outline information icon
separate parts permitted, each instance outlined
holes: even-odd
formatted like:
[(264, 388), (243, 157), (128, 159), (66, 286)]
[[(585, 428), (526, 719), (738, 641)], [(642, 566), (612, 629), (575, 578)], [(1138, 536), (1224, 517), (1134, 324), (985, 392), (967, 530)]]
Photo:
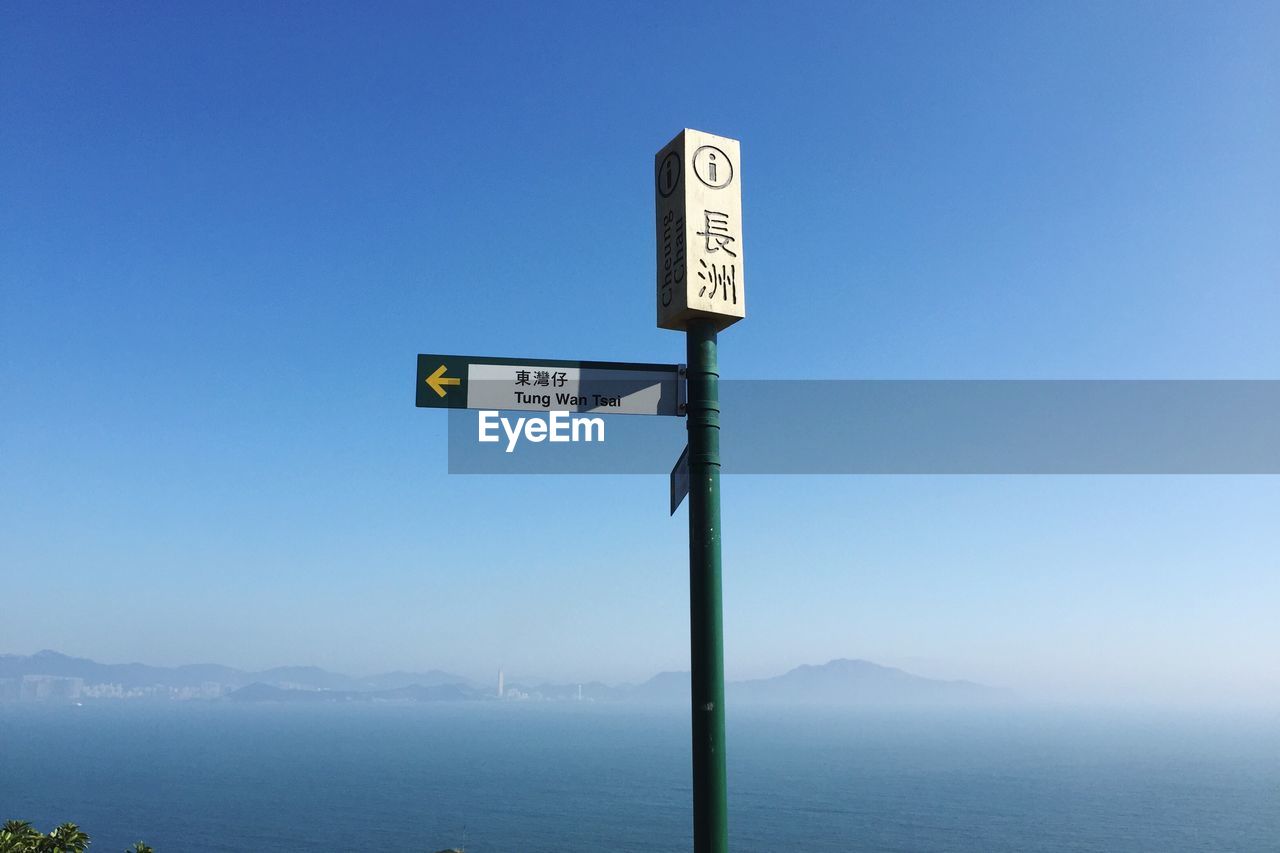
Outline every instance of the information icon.
[(727, 155), (720, 149), (714, 146), (704, 145), (697, 149), (693, 157), (693, 168), (696, 175), (701, 182), (710, 188), (719, 189), (726, 187), (732, 182), (734, 171), (733, 164)]
[(663, 160), (659, 166), (656, 178), (657, 190), (663, 198), (669, 197), (679, 184), (681, 175), (681, 160), (677, 151), (671, 151)]

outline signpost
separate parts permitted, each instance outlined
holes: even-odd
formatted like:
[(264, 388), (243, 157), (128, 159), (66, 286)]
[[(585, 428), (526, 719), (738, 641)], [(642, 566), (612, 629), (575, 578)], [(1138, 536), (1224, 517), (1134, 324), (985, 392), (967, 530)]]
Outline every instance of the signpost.
[(418, 407), (499, 410), (588, 412), (596, 414), (632, 414), (676, 416), (684, 414), (683, 386), (681, 365), (539, 359), (516, 359), (470, 356), (419, 354), (415, 402)]
[(725, 743), (721, 563), (720, 479), (717, 332), (745, 317), (740, 147), (738, 141), (686, 128), (655, 155), (655, 199), (657, 266), (657, 326), (686, 332), (688, 433), (691, 667), (694, 853), (726, 853), (728, 848)]
[(739, 141), (685, 128), (654, 157), (657, 270), (657, 326), (686, 332), (687, 369), (677, 365), (431, 355), (418, 355), (415, 405), (427, 408), (589, 412), (595, 414), (687, 415), (688, 444), (671, 474), (671, 514), (687, 493), (689, 500), (689, 537), (694, 853), (727, 853), (727, 822), (721, 570), (720, 467), (717, 333), (745, 317), (740, 147)]

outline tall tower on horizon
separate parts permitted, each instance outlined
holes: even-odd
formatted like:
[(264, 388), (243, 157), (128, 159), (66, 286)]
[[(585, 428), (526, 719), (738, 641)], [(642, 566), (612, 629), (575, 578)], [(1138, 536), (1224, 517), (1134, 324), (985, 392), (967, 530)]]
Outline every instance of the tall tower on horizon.
[(504, 698), (504, 674), (501, 666), (499, 670), (497, 693), (499, 699)]

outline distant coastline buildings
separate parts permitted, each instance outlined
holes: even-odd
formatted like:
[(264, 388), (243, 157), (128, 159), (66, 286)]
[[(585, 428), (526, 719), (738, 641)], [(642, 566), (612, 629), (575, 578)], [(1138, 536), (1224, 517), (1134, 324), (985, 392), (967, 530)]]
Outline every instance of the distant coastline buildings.
[(217, 699), (228, 693), (228, 688), (219, 683), (209, 682), (194, 686), (155, 685), (144, 687), (129, 687), (116, 683), (98, 683), (86, 684), (84, 679), (79, 677), (32, 674), (0, 679), (0, 702), (75, 702), (84, 699), (162, 699), (183, 701)]
[(15, 701), (74, 701), (80, 699), (85, 688), (82, 678), (45, 675), (24, 675), (17, 678), (0, 679), (0, 700)]
[(514, 701), (527, 700), (531, 698), (530, 694), (514, 686), (508, 688), (505, 684), (505, 674), (501, 667), (498, 674), (497, 696), (498, 700)]

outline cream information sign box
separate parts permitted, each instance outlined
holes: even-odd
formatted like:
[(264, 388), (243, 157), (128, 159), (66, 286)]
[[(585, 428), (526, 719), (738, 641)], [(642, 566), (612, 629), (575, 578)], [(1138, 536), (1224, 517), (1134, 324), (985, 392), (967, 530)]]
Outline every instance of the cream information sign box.
[(657, 249), (657, 326), (682, 331), (691, 319), (710, 319), (720, 330), (745, 317), (740, 145), (737, 140), (685, 128), (655, 156), (656, 243)]

